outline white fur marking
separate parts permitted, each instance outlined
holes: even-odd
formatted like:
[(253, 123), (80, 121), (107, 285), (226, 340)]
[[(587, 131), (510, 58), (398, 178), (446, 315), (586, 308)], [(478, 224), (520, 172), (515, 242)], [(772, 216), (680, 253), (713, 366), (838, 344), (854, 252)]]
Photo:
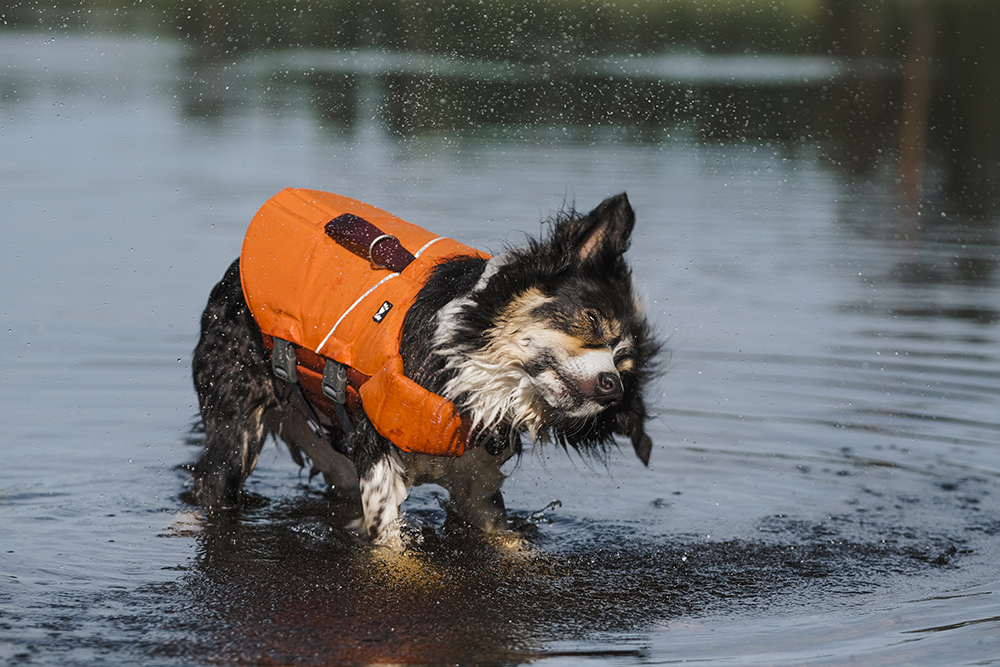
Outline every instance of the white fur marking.
[(455, 350), (450, 349), (450, 344), (459, 328), (458, 324), (464, 311), (468, 308), (474, 306), (475, 302), (472, 297), (486, 287), (489, 281), (498, 271), (501, 267), (511, 260), (510, 252), (495, 256), (488, 260), (485, 268), (478, 281), (468, 294), (456, 298), (448, 302), (437, 314), (437, 325), (433, 339), (433, 347), (438, 350), (438, 354), (455, 354)]
[(558, 366), (558, 372), (554, 369), (544, 371), (535, 378), (536, 385), (545, 401), (559, 412), (571, 417), (589, 417), (602, 411), (606, 407), (588, 398), (599, 375), (603, 373), (618, 375), (611, 352), (607, 350), (594, 349), (562, 360)]
[(543, 423), (545, 419), (540, 401), (540, 396), (530, 377), (526, 375), (520, 365), (509, 360), (492, 358), (488, 353), (470, 353), (449, 359), (446, 368), (458, 368), (458, 373), (444, 388), (444, 396), (452, 400), (464, 393), (472, 394), (472, 398), (466, 402), (471, 413), (472, 428), (492, 429), (508, 417), (514, 429), (527, 428), (533, 439), (538, 440), (543, 434)]
[(434, 348), (440, 348), (446, 346), (451, 340), (458, 327), (457, 323), (460, 319), (462, 314), (466, 308), (474, 304), (472, 300), (466, 297), (459, 297), (447, 303), (437, 314), (437, 325), (434, 336), (433, 341)]
[(571, 357), (560, 365), (565, 373), (576, 379), (594, 378), (601, 373), (606, 372), (617, 374), (612, 353), (606, 349), (593, 349), (581, 354)]
[(488, 261), (486, 266), (477, 283), (469, 294), (474, 294), (485, 288), (491, 278), (506, 264), (512, 259), (510, 251), (493, 257)]
[(400, 528), (400, 506), (407, 496), (407, 491), (401, 466), (394, 458), (390, 457), (378, 461), (367, 475), (360, 480), (365, 529), (376, 545), (386, 546), (401, 551), (402, 543)]

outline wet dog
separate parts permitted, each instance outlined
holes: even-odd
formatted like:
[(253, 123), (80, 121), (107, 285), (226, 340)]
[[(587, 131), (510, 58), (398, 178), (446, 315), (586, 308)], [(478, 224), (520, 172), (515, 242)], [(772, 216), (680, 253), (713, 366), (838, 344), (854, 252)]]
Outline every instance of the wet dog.
[(205, 507), (235, 507), (266, 439), (272, 436), (286, 444), (296, 462), (323, 474), (331, 489), (361, 503), (365, 531), (372, 543), (402, 550), (400, 507), (410, 486), (434, 482), (448, 491), (449, 520), (489, 533), (507, 530), (501, 465), (521, 451), (523, 437), (534, 443), (548, 442), (586, 452), (606, 452), (617, 434), (629, 438), (638, 457), (647, 464), (651, 449), (643, 391), (652, 374), (657, 347), (624, 258), (636, 218), (625, 194), (607, 199), (588, 214), (563, 213), (546, 239), (533, 239), (492, 258), (455, 256), (436, 264), (403, 318), (399, 349), (406, 376), (424, 388), (453, 402), (467, 428), (469, 445), (458, 458), (403, 451), (376, 430), (362, 406), (347, 434), (331, 427), (319, 432), (303, 395), (276, 378), (267, 341), (246, 303), (237, 260), (212, 292), (202, 318), (201, 336), (194, 353), (193, 372), (205, 434), (205, 448), (194, 468), (193, 495)]

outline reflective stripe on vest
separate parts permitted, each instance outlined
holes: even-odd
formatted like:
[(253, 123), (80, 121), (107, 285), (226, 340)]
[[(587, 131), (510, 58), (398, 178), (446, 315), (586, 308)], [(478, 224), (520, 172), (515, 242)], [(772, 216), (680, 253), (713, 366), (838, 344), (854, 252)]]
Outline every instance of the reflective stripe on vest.
[[(264, 204), (251, 222), (241, 251), (240, 268), (243, 291), (252, 313), (265, 335), (280, 338), (354, 369), (356, 377), (368, 376), (358, 390), (366, 414), (378, 432), (405, 451), (452, 456), (463, 454), (469, 436), (453, 403), (405, 378), (399, 348), (403, 319), (435, 265), (448, 257), (471, 256), (489, 259), (487, 255), (452, 239), (441, 237), (368, 204), (326, 192), (289, 188), (278, 193)], [(399, 240), (416, 258), (400, 273), (377, 267), (337, 243), (324, 233), (324, 224), (346, 212), (362, 218)]]

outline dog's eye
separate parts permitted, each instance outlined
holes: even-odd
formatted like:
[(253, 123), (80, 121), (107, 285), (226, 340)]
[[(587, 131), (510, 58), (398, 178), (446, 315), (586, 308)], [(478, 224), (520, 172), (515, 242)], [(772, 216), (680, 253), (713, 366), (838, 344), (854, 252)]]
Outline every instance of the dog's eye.
[(602, 332), (602, 329), (600, 321), (596, 313), (588, 310), (586, 314), (592, 328), (593, 333), (598, 336), (600, 336)]

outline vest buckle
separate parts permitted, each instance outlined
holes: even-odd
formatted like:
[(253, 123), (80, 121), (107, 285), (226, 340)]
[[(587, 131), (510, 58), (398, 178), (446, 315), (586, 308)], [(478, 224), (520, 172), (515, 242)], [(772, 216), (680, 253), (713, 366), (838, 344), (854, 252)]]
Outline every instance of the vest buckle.
[(296, 371), (297, 361), (293, 344), (286, 340), (277, 337), (273, 337), (273, 347), (271, 355), (272, 372), (279, 379), (292, 384), (297, 383), (297, 375)]
[(347, 372), (346, 367), (342, 364), (332, 359), (326, 358), (322, 378), (322, 391), (325, 396), (336, 403), (342, 404), (346, 403)]
[(322, 393), (333, 402), (335, 412), (343, 432), (350, 433), (353, 427), (345, 407), (347, 397), (346, 393), (347, 383), (347, 370), (346, 366), (330, 358), (326, 358), (322, 378)]

